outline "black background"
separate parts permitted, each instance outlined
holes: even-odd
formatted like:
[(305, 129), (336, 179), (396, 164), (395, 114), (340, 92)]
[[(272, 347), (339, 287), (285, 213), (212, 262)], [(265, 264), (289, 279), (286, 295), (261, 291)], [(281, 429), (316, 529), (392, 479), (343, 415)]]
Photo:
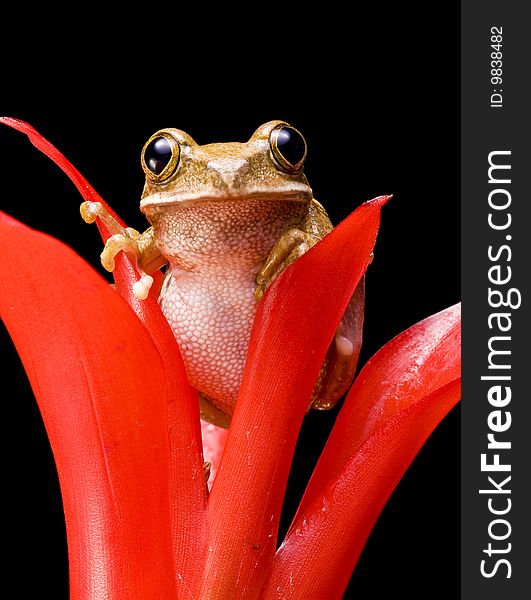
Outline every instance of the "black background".
[[(361, 364), (393, 336), (419, 320), (459, 301), (459, 15), (456, 3), (421, 27), (415, 10), (380, 8), (373, 15), (356, 10), (349, 20), (341, 13), (314, 15), (309, 24), (277, 18), (271, 14), (258, 15), (251, 31), (235, 28), (214, 38), (195, 23), (194, 27), (107, 46), (113, 30), (92, 33), (89, 52), (86, 40), (71, 33), (47, 42), (45, 52), (34, 52), (27, 63), (11, 62), (0, 104), (2, 114), (27, 120), (64, 153), (130, 226), (142, 229), (146, 223), (137, 208), (143, 182), (138, 153), (147, 138), (158, 128), (172, 126), (188, 131), (198, 143), (246, 140), (261, 122), (278, 118), (290, 122), (304, 134), (310, 150), (305, 171), (315, 194), (336, 224), (363, 201), (388, 192), (395, 196), (383, 210), (382, 225), (368, 278), (365, 336)], [(396, 490), (376, 526), (355, 571), (345, 598), (381, 597), (388, 592), (422, 599), (433, 590), (457, 598), (459, 587), (459, 411), (457, 407), (438, 428)], [(67, 598), (67, 569), (62, 510), (54, 465), (40, 417), (23, 371), (7, 335), (2, 330), (2, 380), (9, 391), (3, 395), (2, 444), (6, 529), (2, 538), (7, 551), (5, 583), (26, 592), (38, 589), (41, 597)], [(77, 209), (81, 199), (70, 181), (22, 135), (3, 127), (0, 131), (1, 210), (68, 243), (101, 272), (98, 260), (101, 244), (96, 228), (82, 223)], [(286, 528), (337, 412), (310, 414), (303, 427), (288, 491), (282, 529)]]

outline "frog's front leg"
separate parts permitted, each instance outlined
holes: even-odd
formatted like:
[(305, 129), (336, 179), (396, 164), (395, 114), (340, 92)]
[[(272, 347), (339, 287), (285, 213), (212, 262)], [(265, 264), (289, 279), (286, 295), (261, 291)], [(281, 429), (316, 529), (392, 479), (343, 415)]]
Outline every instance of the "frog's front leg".
[(260, 300), (267, 288), (283, 270), (306, 252), (321, 239), (314, 234), (298, 229), (290, 229), (283, 233), (273, 248), (263, 266), (256, 276), (256, 283), (255, 296), (256, 300)]
[[(362, 277), (351, 299), (328, 351), (312, 395), (310, 406), (315, 409), (326, 410), (331, 408), (335, 405), (351, 384), (356, 368), (362, 342), (365, 290), (365, 278)], [(314, 199), (310, 204), (308, 218), (303, 222), (301, 230), (293, 229), (287, 231), (276, 244), (256, 278), (257, 286), (254, 296), (259, 300), (270, 283), (288, 266), (324, 237), (333, 228), (323, 207)]]
[(101, 262), (105, 269), (112, 273), (115, 267), (115, 256), (122, 251), (133, 261), (140, 275), (140, 279), (133, 286), (133, 294), (140, 299), (146, 299), (154, 279), (149, 275), (165, 264), (166, 260), (161, 254), (155, 242), (153, 231), (151, 227), (142, 234), (132, 228), (125, 228), (108, 213), (99, 202), (84, 202), (80, 207), (82, 218), (88, 223), (92, 223), (99, 217), (111, 234), (105, 245), (104, 249), (100, 256)]
[(324, 208), (316, 199), (312, 199), (308, 207), (308, 213), (301, 223), (299, 228), (293, 228), (286, 231), (281, 235), (256, 277), (255, 297), (259, 301), (267, 288), (285, 268), (295, 261), (331, 231), (333, 227)]

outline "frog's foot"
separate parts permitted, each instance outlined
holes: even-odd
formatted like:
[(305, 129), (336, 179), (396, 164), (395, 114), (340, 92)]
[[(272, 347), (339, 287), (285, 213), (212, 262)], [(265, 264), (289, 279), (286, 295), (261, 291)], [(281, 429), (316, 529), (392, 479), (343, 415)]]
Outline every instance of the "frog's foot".
[(99, 202), (92, 202), (88, 201), (81, 204), (80, 211), (82, 218), (88, 223), (93, 223), (99, 217), (112, 235), (107, 240), (103, 251), (100, 256), (101, 263), (107, 271), (113, 272), (115, 268), (115, 258), (118, 253), (122, 251), (130, 258), (135, 265), (140, 275), (139, 281), (135, 282), (133, 286), (133, 292), (136, 297), (140, 299), (146, 299), (154, 279), (141, 268), (140, 263), (141, 252), (139, 247), (140, 233), (136, 230), (132, 228), (125, 228), (108, 213)]
[(365, 288), (365, 277), (360, 280), (340, 323), (328, 352), (311, 400), (311, 407), (320, 410), (327, 410), (332, 409), (350, 386), (353, 380), (362, 344), (362, 335), (364, 312)]
[(359, 346), (355, 348), (355, 341), (344, 335), (338, 331), (335, 336), (333, 343), (327, 354), (327, 359), (324, 364), (320, 374), (322, 373), (322, 381), (318, 381), (319, 389), (314, 389), (314, 394), (312, 397), (311, 408), (319, 410), (329, 410), (335, 406), (341, 397), (347, 390), (352, 382), (356, 366), (359, 353)]
[[(134, 283), (132, 289), (135, 296), (139, 299), (143, 300), (147, 298), (150, 289), (153, 283), (153, 277), (143, 271), (140, 265), (140, 252), (137, 239), (131, 236), (129, 229), (126, 229), (124, 234), (113, 234), (107, 241), (103, 251), (100, 256), (101, 262), (105, 269), (111, 272), (115, 270), (115, 258), (118, 253), (122, 251), (131, 259), (140, 275), (140, 279)], [(139, 232), (133, 231), (133, 235)]]
[(257, 286), (255, 290), (255, 296), (256, 300), (260, 300), (268, 287), (284, 269), (300, 257), (321, 239), (307, 232), (297, 229), (290, 229), (283, 234), (274, 247), (262, 268), (258, 273), (256, 277)]
[(80, 212), (84, 221), (90, 224), (94, 223), (98, 217), (109, 231), (111, 235), (120, 233), (124, 233), (129, 230), (139, 236), (140, 234), (134, 230), (124, 228), (115, 218), (110, 215), (100, 202), (85, 201), (80, 206)]

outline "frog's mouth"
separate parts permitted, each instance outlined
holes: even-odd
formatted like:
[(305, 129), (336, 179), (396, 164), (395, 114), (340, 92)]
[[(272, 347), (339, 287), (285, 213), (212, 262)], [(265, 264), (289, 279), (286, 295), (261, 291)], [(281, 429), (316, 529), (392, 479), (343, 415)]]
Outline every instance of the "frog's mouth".
[(187, 193), (171, 191), (165, 192), (163, 191), (148, 195), (142, 198), (140, 204), (140, 208), (142, 212), (147, 212), (151, 209), (164, 206), (188, 205), (219, 202), (240, 200), (244, 202), (247, 200), (295, 202), (306, 203), (310, 202), (312, 198), (312, 191), (310, 187), (302, 183), (295, 186), (291, 184), (290, 188), (270, 190), (259, 189), (243, 192), (240, 190), (234, 193), (226, 192), (213, 192), (209, 193), (201, 192), (187, 192)]

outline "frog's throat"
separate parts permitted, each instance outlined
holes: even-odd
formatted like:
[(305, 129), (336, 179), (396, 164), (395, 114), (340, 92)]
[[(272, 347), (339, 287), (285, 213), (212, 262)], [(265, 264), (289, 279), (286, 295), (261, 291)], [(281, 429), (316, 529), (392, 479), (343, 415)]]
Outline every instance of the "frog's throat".
[(211, 192), (207, 193), (203, 192), (179, 193), (173, 192), (159, 192), (143, 197), (140, 203), (140, 208), (143, 212), (155, 207), (177, 205), (190, 205), (208, 202), (222, 202), (228, 200), (239, 200), (244, 201), (248, 199), (271, 201), (277, 201), (310, 202), (312, 198), (312, 190), (305, 184), (295, 185), (291, 185), (283, 190), (254, 190), (246, 192), (239, 191), (232, 193), (226, 191), (220, 192)]

